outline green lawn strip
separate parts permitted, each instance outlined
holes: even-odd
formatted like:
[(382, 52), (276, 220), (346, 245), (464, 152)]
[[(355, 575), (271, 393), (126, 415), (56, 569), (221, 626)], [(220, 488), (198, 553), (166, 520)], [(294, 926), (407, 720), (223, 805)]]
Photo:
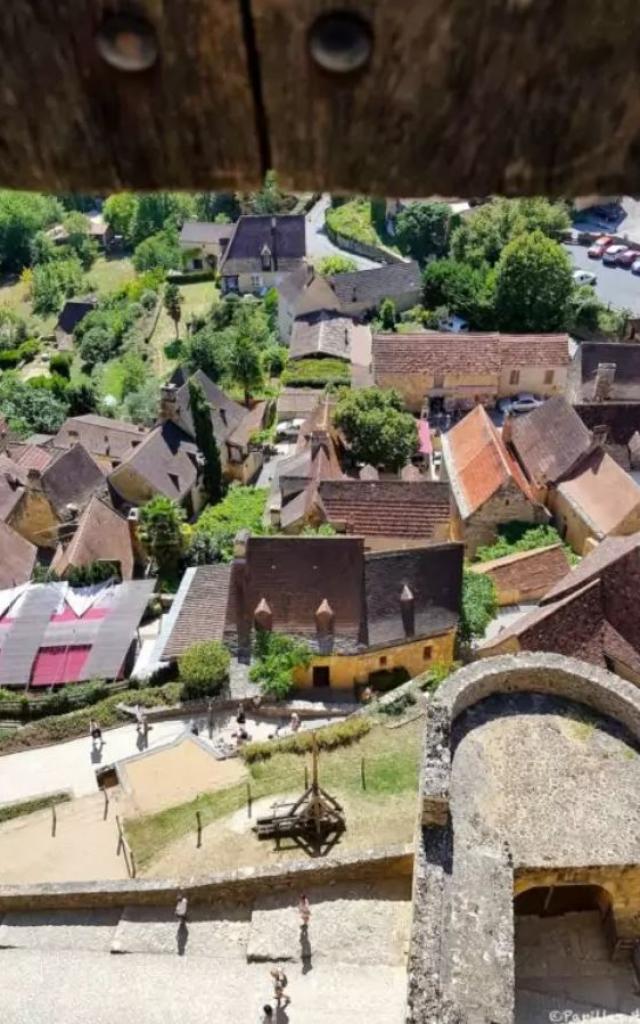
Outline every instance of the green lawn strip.
[[(175, 326), (163, 306), (150, 341), (153, 363), (157, 373), (162, 376), (172, 368), (179, 357), (173, 345), (176, 338)], [(192, 316), (206, 313), (219, 295), (218, 290), (212, 280), (181, 285), (179, 289), (183, 299), (180, 332), (183, 337), (186, 333), (186, 325)]]
[(89, 285), (94, 287), (97, 293), (101, 296), (114, 291), (135, 278), (136, 272), (130, 258), (122, 256), (109, 258), (99, 257), (88, 272), (87, 276)]
[(116, 708), (121, 701), (127, 704), (139, 703), (146, 707), (168, 706), (179, 703), (180, 683), (168, 683), (163, 686), (150, 688), (122, 690), (101, 701), (76, 711), (41, 719), (15, 731), (5, 738), (0, 737), (0, 754), (10, 753), (55, 743), (78, 737), (87, 733), (90, 720), (94, 719), (105, 729), (124, 723), (121, 715)]
[(71, 793), (65, 792), (59, 792), (46, 796), (35, 798), (4, 806), (0, 806), (0, 823), (6, 822), (64, 802), (71, 801)]
[(101, 376), (101, 390), (104, 395), (113, 395), (119, 402), (122, 398), (122, 390), (125, 372), (121, 359), (115, 358), (103, 364)]
[[(377, 725), (359, 742), (348, 747), (322, 753), (320, 759), (320, 785), (333, 795), (360, 797), (367, 801), (416, 790), (418, 785), (419, 763), (423, 725), (421, 719), (400, 729), (390, 730)], [(197, 799), (149, 815), (125, 820), (125, 831), (136, 861), (143, 869), (169, 846), (196, 828), (196, 811), (200, 812), (203, 826), (227, 816), (245, 806), (247, 801), (247, 782), (220, 790), (201, 794)], [(305, 763), (310, 774), (310, 758), (294, 754), (277, 754), (267, 760), (249, 766), (251, 795), (253, 801), (272, 795), (303, 790)], [(362, 761), (364, 757), (365, 793), (362, 788)]]

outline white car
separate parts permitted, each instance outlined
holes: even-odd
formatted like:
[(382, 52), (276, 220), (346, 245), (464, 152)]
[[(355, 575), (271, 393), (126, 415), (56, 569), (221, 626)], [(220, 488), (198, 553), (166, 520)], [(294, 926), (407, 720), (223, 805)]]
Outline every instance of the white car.
[(615, 265), (617, 261), (618, 256), (627, 249), (627, 246), (619, 244), (615, 244), (607, 247), (603, 254), (602, 259), (604, 264)]
[(500, 403), (500, 407), (505, 414), (509, 412), (519, 414), (527, 413), (543, 404), (542, 400), (529, 393), (522, 393), (511, 399)]
[(573, 281), (578, 285), (590, 285), (594, 286), (596, 284), (597, 278), (595, 274), (584, 270), (577, 270), (573, 272)]
[(469, 323), (461, 317), (455, 315), (451, 315), (443, 319), (438, 322), (438, 329), (441, 331), (451, 333), (467, 333), (470, 329)]

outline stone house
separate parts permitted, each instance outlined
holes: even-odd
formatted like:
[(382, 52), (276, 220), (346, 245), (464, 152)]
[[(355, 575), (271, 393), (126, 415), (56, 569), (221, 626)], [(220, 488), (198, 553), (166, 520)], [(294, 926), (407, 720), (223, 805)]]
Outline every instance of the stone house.
[(372, 345), (372, 373), (377, 387), (394, 388), (400, 393), (407, 408), (414, 413), (468, 410), (476, 405), (493, 406), (500, 399), (528, 390), (542, 396), (549, 396), (564, 391), (568, 361), (568, 335), (504, 335), (493, 333), (465, 333), (455, 334), (426, 331), (415, 334), (374, 334)]
[[(174, 658), (183, 648), (172, 639), (186, 629), (189, 644), (210, 637), (214, 630), (241, 659), (249, 659), (255, 629), (273, 630), (306, 641), (312, 649), (312, 665), (296, 672), (296, 684), (302, 688), (335, 689), (348, 692), (375, 680), (377, 674), (400, 668), (413, 677), (435, 663), (451, 663), (460, 607), (462, 580), (462, 545), (440, 544), (403, 551), (366, 553), (362, 537), (247, 537), (242, 534), (237, 538), (233, 563), (230, 567), (204, 567), (185, 580), (176, 597), (176, 605), (181, 610), (164, 645)], [(208, 609), (208, 615), (191, 620), (189, 592), (202, 572), (209, 593), (198, 587), (197, 604)]]
[(640, 439), (640, 343), (584, 342), (577, 346), (570, 369), (566, 393), (568, 399), (588, 429), (599, 432), (606, 452), (625, 469), (640, 469), (640, 460), (635, 455)]
[(68, 418), (51, 441), (51, 447), (67, 449), (79, 443), (85, 448), (106, 473), (117, 467), (134, 449), (140, 445), (149, 432), (146, 427), (93, 414), (87, 414)]
[(242, 216), (235, 224), (220, 260), (219, 268), (222, 294), (263, 294), (271, 288), (279, 286), (288, 274), (300, 269), (303, 265), (306, 254), (306, 226), (304, 216), (299, 215), (255, 216)]
[(539, 500), (517, 461), (506, 447), (499, 433), (482, 406), (478, 406), (442, 436), (442, 446), (444, 474), (450, 485), (452, 494), (451, 538), (463, 541), (468, 555), (472, 556), (479, 546), (491, 544), (497, 538), (499, 526), (512, 521), (520, 521), (534, 524), (548, 522), (548, 514)]
[(556, 396), (523, 417), (508, 417), (503, 428), (503, 439), (520, 463), (538, 499), (544, 502), (553, 514), (560, 533), (578, 554), (584, 554), (595, 543), (610, 535), (624, 535), (640, 529), (640, 489), (635, 483), (602, 448), (600, 432), (590, 432), (580, 418), (563, 397)]
[(498, 606), (504, 606), (538, 602), (548, 590), (566, 576), (570, 566), (561, 543), (544, 547), (520, 552), (484, 562), (471, 563), (467, 568), (474, 573), (488, 576), (494, 584)]
[(549, 651), (572, 656), (607, 669), (640, 685), (640, 618), (637, 613), (637, 595), (640, 584), (640, 533), (622, 537), (608, 537), (577, 565), (552, 586), (542, 598), (540, 607), (523, 616), (493, 639), (481, 645), (478, 653), (483, 657), (522, 651)]
[(183, 253), (184, 267), (186, 271), (196, 272), (210, 270), (216, 270), (234, 229), (234, 224), (219, 224), (204, 221), (186, 220), (182, 226), (179, 237), (180, 247)]
[(136, 519), (128, 520), (115, 510), (109, 502), (94, 494), (77, 522), (65, 530), (51, 563), (51, 567), (62, 579), (70, 569), (82, 568), (97, 562), (114, 563), (118, 568), (122, 580), (132, 580), (137, 560), (138, 546), (136, 538)]
[(205, 501), (202, 483), (203, 459), (193, 439), (173, 421), (166, 420), (148, 432), (143, 441), (109, 474), (108, 481), (116, 505), (126, 508), (143, 505), (156, 495), (162, 495), (176, 501), (183, 506), (188, 517), (196, 515), (202, 507)]

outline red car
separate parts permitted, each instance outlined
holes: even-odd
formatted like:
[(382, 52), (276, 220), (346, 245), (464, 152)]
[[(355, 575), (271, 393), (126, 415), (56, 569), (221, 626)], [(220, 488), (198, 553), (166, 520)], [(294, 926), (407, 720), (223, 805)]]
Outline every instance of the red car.
[(595, 240), (595, 241), (589, 248), (587, 252), (588, 256), (595, 259), (601, 258), (605, 250), (612, 242), (612, 238), (609, 236), (601, 236)]
[(626, 249), (616, 257), (616, 265), (629, 268), (639, 256), (638, 251), (631, 249)]

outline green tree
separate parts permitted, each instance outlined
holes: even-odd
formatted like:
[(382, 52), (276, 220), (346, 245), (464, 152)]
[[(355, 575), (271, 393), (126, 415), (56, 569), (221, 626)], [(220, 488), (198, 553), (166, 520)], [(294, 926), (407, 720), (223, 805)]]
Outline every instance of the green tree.
[(80, 261), (85, 271), (90, 268), (97, 257), (98, 249), (96, 242), (90, 237), (89, 228), (89, 219), (80, 211), (75, 211), (68, 214), (63, 221), (63, 225), (68, 234), (66, 246)]
[(179, 338), (179, 324), (181, 320), (183, 297), (177, 285), (171, 282), (166, 285), (164, 296), (164, 303), (165, 309), (170, 318), (173, 320), (176, 332), (176, 338)]
[(457, 221), (453, 216), (451, 209), (445, 202), (416, 202), (408, 205), (398, 216), (396, 226), (396, 240), (401, 253), (410, 256), (422, 264), (431, 256), (439, 257), (444, 255), (448, 248), (450, 231)]
[(381, 302), (379, 309), (379, 317), (382, 329), (385, 331), (393, 331), (395, 327), (397, 318), (395, 302), (391, 298), (386, 298)]
[(182, 683), (181, 700), (196, 700), (219, 692), (228, 676), (230, 663), (230, 653), (223, 644), (217, 641), (206, 641), (194, 644), (179, 658), (178, 665), (179, 677)]
[(8, 307), (0, 305), (0, 350), (12, 349), (16, 348), (27, 339), (29, 332), (27, 321), (16, 311)]
[(263, 187), (259, 192), (251, 193), (248, 202), (248, 212), (255, 214), (273, 214), (286, 213), (296, 201), (279, 189), (276, 173), (271, 169), (265, 176)]
[(358, 461), (396, 471), (409, 462), (417, 447), (417, 431), (414, 417), (404, 411), (399, 395), (393, 390), (371, 388), (354, 391), (344, 391), (338, 401), (334, 414), (334, 423), (342, 429), (355, 457)]
[(241, 386), (244, 392), (244, 402), (247, 407), (251, 400), (251, 394), (260, 388), (263, 383), (263, 374), (261, 356), (258, 346), (251, 338), (239, 333), (236, 338), (230, 355), (228, 368), (233, 381)]
[(39, 231), (33, 237), (30, 244), (30, 256), (32, 265), (47, 263), (59, 258), (60, 253), (60, 249), (45, 231)]
[(60, 309), (65, 299), (79, 292), (82, 288), (84, 280), (83, 268), (77, 257), (73, 256), (67, 259), (41, 264), (34, 267), (32, 277), (31, 290), (34, 312), (46, 314), (56, 312)]
[(185, 220), (195, 215), (195, 205), (193, 196), (187, 193), (152, 192), (139, 195), (132, 223), (132, 233), (133, 241), (136, 245), (168, 228), (175, 230), (181, 227)]
[(152, 376), (148, 376), (138, 389), (126, 394), (119, 413), (121, 417), (134, 423), (150, 427), (156, 422), (159, 400), (159, 384), (156, 378)]
[(133, 228), (138, 206), (138, 197), (130, 192), (122, 192), (110, 195), (106, 200), (103, 207), (103, 215), (106, 222), (111, 227), (115, 234), (123, 237), (126, 242), (131, 242), (133, 235)]
[(516, 236), (504, 249), (496, 268), (496, 295), (495, 304), (498, 328), (503, 331), (522, 332), (545, 332), (565, 330), (568, 322), (570, 302), (574, 288), (570, 258), (561, 245), (546, 236), (540, 231)]
[(295, 669), (308, 667), (312, 659), (312, 652), (308, 643), (283, 634), (274, 633), (257, 628), (254, 643), (254, 663), (250, 670), (250, 679), (260, 685), (262, 692), (278, 699), (286, 698), (293, 686), (293, 677)]
[(223, 495), (223, 482), (220, 455), (217, 443), (214, 435), (210, 409), (201, 385), (197, 381), (189, 380), (189, 387), (190, 407), (194, 425), (196, 442), (204, 458), (204, 484), (208, 500), (214, 504), (220, 501)]
[(4, 372), (0, 378), (0, 408), (11, 428), (21, 435), (27, 436), (32, 433), (40, 433), (55, 434), (61, 427), (68, 414), (68, 406), (51, 392), (22, 381), (14, 372)]
[(487, 627), (494, 617), (497, 611), (497, 601), (495, 587), (490, 577), (485, 574), (476, 573), (469, 570), (463, 570), (462, 604), (459, 631), (460, 638), (465, 641), (484, 636)]
[(4, 190), (0, 194), (0, 265), (4, 271), (18, 271), (29, 265), (31, 258), (31, 243), (37, 233), (50, 226), (63, 217), (63, 208), (56, 198), (38, 193)]
[(357, 264), (355, 260), (349, 257), (338, 254), (329, 256), (325, 257), (319, 260), (317, 266), (318, 273), (326, 276), (330, 276), (357, 271)]
[(114, 335), (105, 327), (97, 325), (84, 332), (80, 346), (80, 355), (86, 366), (91, 367), (108, 360), (113, 354), (117, 345)]
[(550, 237), (555, 237), (571, 225), (566, 204), (562, 203), (552, 203), (543, 198), (525, 199), (511, 199), (498, 198), (479, 208), (462, 220), (451, 236), (451, 254), (454, 259), (479, 267), (483, 264), (495, 265), (505, 245), (513, 238), (520, 234), (537, 230)]
[(180, 268), (182, 261), (182, 255), (177, 234), (173, 229), (161, 231), (147, 238), (136, 246), (132, 259), (135, 269), (140, 273), (146, 271), (158, 269), (165, 271)]
[(237, 220), (240, 214), (240, 205), (235, 195), (228, 193), (222, 193), (204, 192), (195, 194), (194, 199), (196, 216), (201, 220), (219, 223), (227, 223)]
[(495, 272), (485, 265), (479, 268), (451, 259), (443, 259), (429, 263), (424, 272), (424, 302), (429, 309), (434, 310), (442, 307), (468, 320), (473, 328), (479, 330), (488, 330), (495, 329), (494, 297), (495, 289)]
[(130, 350), (123, 353), (120, 361), (123, 373), (122, 376), (122, 387), (121, 392), (123, 397), (139, 390), (145, 382), (148, 376), (148, 370), (143, 360), (136, 352)]
[(157, 495), (140, 508), (140, 538), (149, 556), (155, 564), (160, 575), (167, 580), (175, 576), (183, 548), (182, 524), (185, 517), (183, 509), (174, 501), (162, 495)]
[(262, 350), (262, 362), (265, 374), (269, 377), (279, 377), (283, 371), (288, 359), (288, 350), (285, 346), (277, 345), (271, 345)]
[(193, 371), (200, 369), (214, 382), (219, 381), (226, 371), (228, 353), (225, 348), (223, 335), (209, 324), (207, 324), (189, 336), (184, 344), (184, 359), (189, 368)]

